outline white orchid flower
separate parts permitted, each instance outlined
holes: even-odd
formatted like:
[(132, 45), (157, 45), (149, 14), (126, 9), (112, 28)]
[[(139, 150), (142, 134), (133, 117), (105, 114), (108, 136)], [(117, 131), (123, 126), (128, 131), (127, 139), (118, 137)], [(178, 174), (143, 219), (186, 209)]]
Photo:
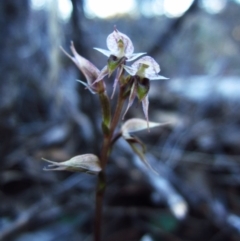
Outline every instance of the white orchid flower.
[(96, 50), (102, 53), (108, 57), (108, 64), (102, 70), (99, 76), (95, 81), (94, 83), (98, 82), (102, 77), (108, 74), (109, 78), (113, 72), (117, 69), (118, 69), (114, 82), (113, 89), (112, 97), (114, 95), (119, 78), (121, 76), (123, 69), (123, 65), (124, 65), (126, 61), (132, 61), (136, 59), (146, 53), (135, 53), (134, 55), (134, 47), (132, 43), (132, 42), (128, 36), (120, 32), (115, 28), (113, 32), (107, 37), (106, 43), (109, 50), (107, 50), (99, 48), (93, 48)]
[(135, 98), (137, 96), (140, 101), (142, 102), (142, 106), (145, 117), (147, 121), (148, 126), (149, 128), (148, 112), (149, 102), (148, 97), (148, 93), (150, 86), (150, 80), (164, 79), (168, 79), (165, 77), (157, 74), (160, 72), (160, 67), (158, 64), (152, 57), (148, 56), (144, 56), (138, 60), (133, 63), (131, 67), (124, 65), (123, 68), (132, 76), (131, 79), (132, 83), (131, 90), (130, 92), (128, 105), (125, 112), (123, 116), (123, 119), (128, 110), (131, 106), (132, 105)]
[(106, 42), (107, 46), (109, 50), (107, 50), (99, 48), (93, 48), (96, 50), (100, 52), (106, 56), (109, 57), (112, 55), (120, 59), (124, 57), (126, 58), (126, 61), (132, 61), (136, 59), (146, 53), (135, 53), (134, 55), (134, 47), (132, 43), (132, 42), (128, 36), (120, 32), (115, 28), (113, 32), (112, 33), (108, 35)]

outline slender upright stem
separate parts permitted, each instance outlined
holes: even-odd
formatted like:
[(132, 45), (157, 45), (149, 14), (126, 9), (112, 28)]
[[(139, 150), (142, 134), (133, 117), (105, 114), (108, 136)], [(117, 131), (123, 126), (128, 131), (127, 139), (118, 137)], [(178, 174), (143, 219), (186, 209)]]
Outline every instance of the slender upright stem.
[(104, 171), (103, 171), (99, 173), (98, 178), (97, 188), (96, 193), (95, 207), (95, 211), (94, 230), (94, 241), (101, 241), (101, 232), (102, 216), (103, 198), (106, 184), (105, 179), (105, 175)]
[(123, 90), (121, 87), (115, 111), (113, 118), (111, 122), (109, 131), (104, 133), (104, 136), (102, 149), (100, 158), (102, 169), (98, 176), (97, 190), (96, 193), (96, 202), (95, 211), (94, 240), (97, 241), (101, 241), (102, 212), (103, 200), (106, 185), (105, 176), (105, 168), (108, 160), (108, 156), (110, 152), (112, 138), (116, 127), (119, 121), (121, 114), (121, 113), (125, 98), (123, 96)]
[(101, 155), (101, 161), (102, 167), (104, 170), (108, 160), (108, 155), (110, 151), (112, 138), (116, 127), (120, 119), (122, 109), (125, 99), (123, 96), (123, 90), (120, 86), (120, 90), (117, 103), (115, 110), (115, 112), (113, 118), (111, 122), (110, 128), (109, 135), (106, 136), (106, 138), (104, 138), (104, 142)]

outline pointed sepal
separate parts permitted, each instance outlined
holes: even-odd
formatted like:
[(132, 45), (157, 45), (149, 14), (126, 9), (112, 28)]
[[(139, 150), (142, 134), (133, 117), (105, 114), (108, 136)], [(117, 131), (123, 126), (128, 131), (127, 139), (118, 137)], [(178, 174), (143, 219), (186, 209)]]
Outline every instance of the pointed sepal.
[(128, 104), (126, 109), (123, 115), (122, 119), (124, 119), (125, 116), (127, 112), (132, 105), (136, 96), (137, 92), (137, 85), (136, 81), (134, 81), (131, 87), (131, 91), (130, 92)]
[(149, 121), (148, 112), (149, 104), (148, 95), (146, 95), (142, 100), (142, 106), (145, 117), (147, 122), (148, 128), (149, 130)]
[(102, 118), (103, 124), (104, 129), (103, 130), (106, 135), (106, 130), (110, 131), (109, 130), (111, 119), (111, 111), (109, 99), (107, 94), (106, 93), (105, 91), (104, 93), (100, 93), (99, 96), (101, 102), (102, 110), (102, 114), (103, 120)]
[(93, 86), (89, 86), (88, 83), (85, 82), (80, 80), (75, 80), (85, 86), (92, 94), (96, 94), (97, 92), (94, 91), (92, 87)]
[(133, 151), (139, 158), (147, 168), (148, 168), (154, 173), (157, 175), (159, 175), (151, 166), (145, 157), (144, 153), (145, 151), (142, 146), (142, 144), (140, 149), (137, 144), (137, 143), (138, 142), (132, 139), (128, 139), (130, 140), (127, 140), (128, 144), (129, 144)]
[(119, 84), (120, 78), (121, 76), (123, 71), (123, 67), (121, 66), (117, 69), (117, 73), (114, 81), (113, 87), (113, 91), (111, 97), (111, 99), (113, 99), (117, 86), (118, 82)]
[(102, 70), (100, 72), (97, 78), (93, 81), (92, 86), (93, 86), (100, 81), (103, 80), (104, 77), (108, 75), (108, 67), (106, 66), (104, 66)]

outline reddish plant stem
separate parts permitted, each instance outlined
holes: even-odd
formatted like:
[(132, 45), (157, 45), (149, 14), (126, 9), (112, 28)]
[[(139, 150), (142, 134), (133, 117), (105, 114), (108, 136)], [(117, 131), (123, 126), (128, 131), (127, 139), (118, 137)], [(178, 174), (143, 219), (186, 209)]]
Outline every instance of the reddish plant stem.
[(101, 241), (101, 234), (102, 218), (102, 214), (103, 200), (105, 189), (105, 175), (104, 171), (103, 171), (99, 173), (98, 177), (97, 190), (96, 189), (95, 211), (94, 236), (94, 241)]

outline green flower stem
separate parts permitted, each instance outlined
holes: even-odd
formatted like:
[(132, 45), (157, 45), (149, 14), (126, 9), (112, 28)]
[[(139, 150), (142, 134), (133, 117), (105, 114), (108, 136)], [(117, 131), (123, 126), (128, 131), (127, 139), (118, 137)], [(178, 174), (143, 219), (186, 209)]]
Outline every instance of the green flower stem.
[[(120, 119), (121, 114), (123, 105), (125, 100), (124, 95), (124, 91), (122, 87), (120, 87), (120, 92), (119, 94), (115, 112), (113, 118), (111, 122), (109, 131), (105, 131), (104, 127), (103, 130), (104, 137), (103, 141), (103, 145), (100, 158), (102, 169), (98, 176), (98, 181), (97, 185), (95, 205), (95, 212), (94, 235), (94, 240), (97, 241), (101, 241), (101, 237), (102, 209), (103, 199), (106, 185), (105, 176), (105, 171), (104, 171), (107, 163), (109, 154), (112, 146), (112, 138), (116, 127)], [(100, 96), (103, 112), (102, 110), (103, 116), (103, 124), (107, 124), (105, 122), (108, 118), (110, 112), (109, 101), (110, 100), (106, 101), (106, 97), (102, 96)], [(104, 109), (109, 107), (109, 110)]]
[(101, 158), (102, 167), (104, 170), (108, 160), (108, 154), (110, 153), (111, 147), (111, 143), (114, 132), (120, 119), (121, 114), (123, 105), (125, 101), (124, 95), (124, 91), (122, 87), (120, 87), (120, 92), (118, 98), (117, 104), (115, 110), (115, 111), (110, 127), (109, 135), (107, 137), (106, 144), (104, 141), (104, 143), (106, 146), (103, 145), (102, 153)]
[(102, 115), (103, 127), (103, 131), (105, 135), (105, 131), (104, 130), (109, 128), (110, 126), (111, 119), (111, 115), (110, 104), (108, 96), (106, 92), (103, 92), (99, 94), (100, 101), (102, 109)]

